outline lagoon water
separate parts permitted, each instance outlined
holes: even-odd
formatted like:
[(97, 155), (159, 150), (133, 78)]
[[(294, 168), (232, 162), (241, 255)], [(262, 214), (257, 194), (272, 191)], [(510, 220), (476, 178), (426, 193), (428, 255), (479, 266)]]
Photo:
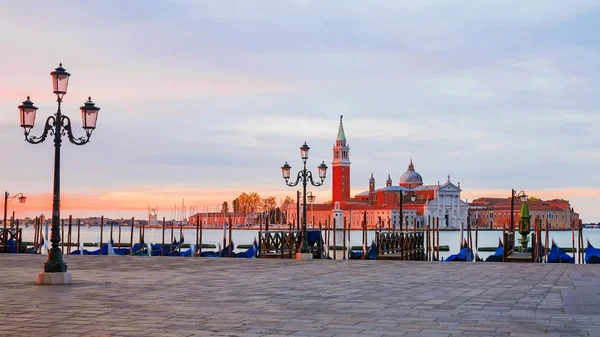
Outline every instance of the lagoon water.
[[(459, 252), (460, 231), (440, 231), (439, 242), (441, 246), (446, 245), (450, 248), (449, 252), (440, 252), (440, 259)], [(497, 247), (498, 241), (502, 236), (502, 230), (487, 230), (478, 232), (478, 247)], [(232, 237), (235, 245), (252, 244), (257, 236), (257, 230), (232, 230)], [(220, 229), (203, 229), (203, 244), (213, 244), (217, 246), (222, 245), (224, 232)], [(550, 240), (554, 240), (560, 247), (567, 248), (572, 247), (572, 236), (571, 231), (550, 231)], [(81, 242), (99, 242), (100, 236), (100, 227), (89, 227), (82, 226), (80, 230)], [(145, 228), (145, 241), (149, 243), (162, 243), (162, 228)], [(595, 247), (600, 247), (600, 229), (583, 229), (584, 246), (588, 239)], [(350, 246), (362, 246), (362, 234), (360, 230), (350, 231)], [(196, 229), (183, 229), (182, 233), (187, 243), (194, 243), (196, 239)], [(34, 233), (34, 226), (23, 229), (23, 241), (33, 241)], [(130, 239), (131, 227), (121, 227), (121, 242), (128, 243)], [(110, 237), (110, 226), (105, 226), (103, 230), (103, 242), (107, 242)], [(115, 244), (119, 241), (119, 230), (115, 225), (112, 236)], [(135, 228), (133, 232), (133, 243), (139, 242), (139, 228)], [(342, 232), (338, 231), (336, 238), (336, 246), (342, 246)], [(77, 229), (75, 225), (72, 229), (72, 242), (77, 242)], [(369, 245), (374, 238), (375, 230), (370, 230), (367, 235)], [(170, 242), (171, 232), (170, 228), (165, 231), (165, 242)], [(479, 256), (484, 259), (494, 252), (479, 252)], [(173, 234), (175, 238), (179, 239), (179, 229), (175, 228)], [(575, 247), (577, 247), (578, 233), (575, 231)], [(475, 232), (471, 231), (472, 239), (475, 245)], [(516, 240), (520, 240), (520, 235), (516, 233)], [(542, 237), (545, 238), (545, 232), (542, 232)], [(466, 230), (463, 234), (466, 240)], [(329, 240), (331, 246), (334, 240)], [(65, 233), (65, 240), (68, 235)], [(46, 232), (44, 228), (44, 237)]]

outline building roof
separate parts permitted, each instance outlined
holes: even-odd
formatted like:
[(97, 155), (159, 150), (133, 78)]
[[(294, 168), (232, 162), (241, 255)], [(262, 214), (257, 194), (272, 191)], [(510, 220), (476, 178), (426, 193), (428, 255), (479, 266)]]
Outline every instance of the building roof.
[(337, 142), (341, 142), (344, 143), (346, 142), (346, 138), (342, 122), (343, 116), (342, 114), (340, 117), (340, 122), (338, 131), (336, 139)]
[[(554, 211), (570, 211), (571, 209), (569, 203), (563, 200), (558, 199), (548, 200), (549, 201), (541, 200), (536, 200), (528, 201), (527, 204), (529, 212)], [(472, 201), (469, 205), (475, 207), (484, 207), (487, 209), (497, 211), (510, 211), (511, 207), (511, 198), (479, 198)], [(519, 199), (515, 199), (514, 204), (514, 211), (517, 212), (522, 208), (522, 203)]]
[(421, 175), (417, 172), (415, 171), (413, 163), (411, 158), (407, 171), (401, 175), (400, 180), (400, 184), (409, 184), (422, 185), (423, 183), (423, 179)]

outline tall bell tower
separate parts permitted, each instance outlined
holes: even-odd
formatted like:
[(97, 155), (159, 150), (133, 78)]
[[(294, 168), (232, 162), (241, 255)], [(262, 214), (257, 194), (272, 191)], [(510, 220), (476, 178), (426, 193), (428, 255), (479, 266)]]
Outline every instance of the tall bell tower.
[(346, 200), (350, 198), (350, 166), (349, 153), (350, 149), (347, 144), (342, 121), (344, 116), (340, 116), (340, 122), (335, 145), (333, 148), (333, 156), (332, 167), (333, 171), (332, 178), (332, 201), (333, 203)]

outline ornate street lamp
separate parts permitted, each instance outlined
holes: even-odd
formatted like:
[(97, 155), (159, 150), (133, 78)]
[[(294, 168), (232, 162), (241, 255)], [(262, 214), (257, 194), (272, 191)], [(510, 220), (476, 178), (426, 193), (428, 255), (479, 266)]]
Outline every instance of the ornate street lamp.
[(322, 186), (326, 177), (327, 167), (323, 161), (318, 167), (318, 174), (321, 182), (314, 182), (312, 172), (307, 170), (306, 165), (310, 147), (305, 143), (300, 147), (301, 153), (301, 157), (303, 161), (303, 170), (299, 171), (296, 181), (294, 182), (289, 182), (291, 167), (287, 162), (281, 167), (282, 171), (282, 174), (286, 184), (291, 187), (295, 187), (302, 180), (303, 192), (303, 207), (302, 230), (302, 237), (303, 235), (301, 250), (302, 255), (310, 253), (309, 245), (306, 231), (307, 195), (307, 183), (310, 182), (314, 187)]
[(416, 201), (416, 196), (412, 190), (411, 191), (410, 186), (409, 184), (408, 194), (404, 195), (403, 192), (403, 188), (404, 187), (400, 186), (400, 196), (399, 200), (400, 216), (400, 231), (404, 230), (403, 229), (404, 216), (403, 215), (403, 201), (407, 201), (409, 200), (412, 202)]
[[(25, 203), (26, 201), (26, 196), (25, 196), (21, 193), (19, 193), (13, 196), (10, 196), (8, 192), (5, 192), (4, 207), (4, 212), (3, 225), (5, 229), (7, 226), (7, 206), (8, 202), (12, 201), (16, 198), (18, 198), (19, 203)], [(12, 229), (13, 225), (11, 222), (11, 227)]]
[[(19, 106), (21, 126), (24, 130), (25, 140), (32, 144), (38, 144), (44, 142), (48, 135), (54, 136), (53, 140), (55, 149), (54, 162), (53, 197), (51, 239), (52, 247), (48, 254), (48, 258), (44, 266), (44, 273), (67, 273), (67, 266), (62, 257), (62, 252), (59, 245), (61, 239), (60, 234), (60, 149), (62, 141), (62, 136), (67, 136), (70, 142), (76, 145), (83, 145), (89, 142), (93, 131), (95, 129), (99, 108), (92, 102), (90, 96), (80, 109), (82, 116), (82, 126), (85, 131), (85, 137), (74, 137), (72, 131), (72, 124), (70, 118), (61, 112), (61, 106), (63, 98), (67, 91), (70, 74), (63, 68), (62, 63), (51, 73), (53, 88), (53, 92), (57, 97), (58, 108), (55, 114), (47, 118), (42, 135), (38, 137), (30, 135), (30, 131), (34, 127), (36, 112), (38, 108), (34, 106), (29, 97)], [(38, 278), (38, 283), (47, 283), (51, 284), (62, 283), (70, 283), (70, 275), (60, 280), (50, 277), (43, 279), (44, 275), (40, 274)]]

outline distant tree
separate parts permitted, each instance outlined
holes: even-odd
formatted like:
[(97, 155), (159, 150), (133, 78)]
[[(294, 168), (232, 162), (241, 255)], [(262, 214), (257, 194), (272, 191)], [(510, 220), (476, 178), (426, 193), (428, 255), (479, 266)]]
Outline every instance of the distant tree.
[(286, 196), (284, 200), (282, 202), (280, 206), (280, 208), (281, 216), (284, 217), (283, 222), (286, 223), (287, 223), (286, 214), (287, 209), (289, 205), (294, 204), (295, 204), (295, 200), (289, 196)]
[(232, 201), (233, 212), (240, 212), (239, 205), (239, 198), (237, 198)]
[(229, 212), (229, 208), (228, 203), (227, 201), (224, 201), (222, 205), (221, 213), (222, 212), (226, 213)]

